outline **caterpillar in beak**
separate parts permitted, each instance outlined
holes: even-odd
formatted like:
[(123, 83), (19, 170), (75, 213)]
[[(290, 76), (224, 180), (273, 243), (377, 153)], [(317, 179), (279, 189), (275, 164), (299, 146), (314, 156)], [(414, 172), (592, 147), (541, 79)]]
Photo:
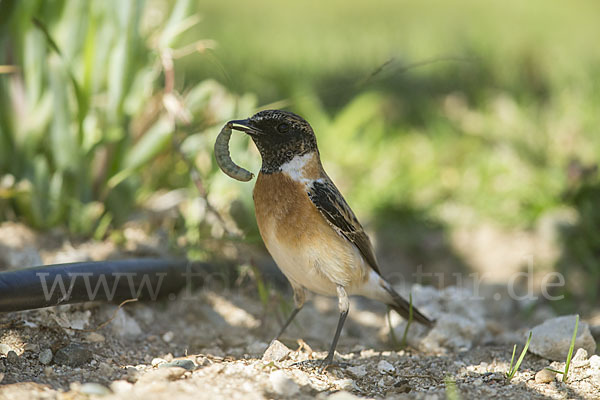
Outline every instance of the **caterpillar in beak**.
[(229, 146), (232, 130), (232, 123), (227, 123), (222, 129), (216, 139), (214, 147), (214, 152), (217, 164), (222, 171), (229, 176), (234, 179), (245, 182), (249, 181), (254, 177), (253, 173), (235, 164), (230, 155)]

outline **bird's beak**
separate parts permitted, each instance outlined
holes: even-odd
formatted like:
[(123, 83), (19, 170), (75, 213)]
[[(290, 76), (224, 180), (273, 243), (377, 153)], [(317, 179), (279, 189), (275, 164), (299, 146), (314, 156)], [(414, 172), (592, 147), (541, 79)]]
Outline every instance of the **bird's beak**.
[(237, 120), (229, 121), (228, 123), (231, 127), (231, 128), (235, 130), (242, 131), (251, 136), (257, 136), (261, 134), (261, 131), (258, 130), (254, 127), (249, 119), (245, 119), (243, 120)]

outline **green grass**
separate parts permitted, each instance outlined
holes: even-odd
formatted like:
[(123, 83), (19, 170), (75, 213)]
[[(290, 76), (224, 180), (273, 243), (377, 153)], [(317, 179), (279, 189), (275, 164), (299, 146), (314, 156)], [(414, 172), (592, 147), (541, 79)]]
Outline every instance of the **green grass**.
[[(569, 3), (513, 0), (489, 4), (474, 0), (381, 1), (376, 3), (336, 0), (289, 3), (266, 1), (207, 0), (202, 2), (157, 0), (117, 2), (60, 0), (52, 1), (5, 1), (0, 3), (0, 199), (0, 220), (19, 219), (38, 229), (65, 227), (74, 235), (101, 238), (120, 226), (156, 191), (187, 187), (191, 195), (169, 233), (185, 237), (185, 245), (198, 254), (205, 254), (205, 240), (217, 234), (208, 218), (194, 207), (190, 163), (194, 164), (215, 208), (231, 214), (250, 242), (259, 242), (249, 185), (232, 181), (219, 172), (211, 158), (212, 143), (223, 121), (252, 114), (261, 106), (286, 107), (305, 116), (316, 130), (324, 165), (365, 226), (378, 228), (385, 225), (400, 238), (412, 238), (429, 224), (444, 234), (460, 227), (490, 223), (507, 230), (535, 229), (544, 218), (567, 207), (579, 215), (579, 224), (561, 237), (565, 244), (559, 267), (573, 277), (568, 291), (571, 298), (594, 300), (600, 277), (597, 259), (596, 208), (600, 178), (594, 173), (574, 183), (569, 167), (574, 161), (588, 169), (598, 164), (600, 137), (600, 51), (595, 38), (600, 37), (599, 4), (596, 0), (576, 0)], [(231, 144), (233, 156), (244, 167), (257, 171), (260, 161), (248, 139), (234, 134)], [(175, 69), (167, 72), (163, 61), (171, 53)], [(406, 224), (409, 212), (420, 225)]]
[[(566, 295), (593, 305), (600, 279), (600, 264), (594, 259), (597, 249), (593, 226), (598, 214), (593, 210), (598, 195), (583, 190), (579, 198), (568, 197), (574, 185), (568, 169), (573, 160), (590, 167), (598, 164), (600, 146), (600, 80), (600, 48), (593, 43), (600, 32), (595, 16), (600, 12), (600, 4), (592, 0), (578, 0), (567, 5), (539, 0), (524, 2), (513, 0), (493, 5), (472, 0), (382, 1), (375, 5), (337, 0), (324, 3), (313, 0), (296, 4), (275, 3), (264, 0), (248, 3), (232, 0), (208, 0), (198, 9), (205, 19), (187, 34), (215, 39), (217, 46), (209, 54), (190, 57), (180, 64), (187, 81), (209, 76), (219, 80), (236, 93), (256, 92), (258, 103), (284, 106), (305, 116), (315, 129), (325, 167), (363, 222), (369, 226), (390, 225), (399, 237), (412, 237), (412, 228), (393, 212), (402, 207), (448, 230), (487, 223), (505, 230), (532, 230), (566, 208), (574, 209), (581, 219), (576, 229), (561, 236), (563, 256), (558, 266), (572, 277)], [(600, 187), (598, 175), (586, 179), (586, 187)], [(558, 265), (540, 265), (549, 269)], [(418, 62), (439, 60), (422, 65)]]
[[(452, 224), (466, 220), (462, 214), (450, 220), (446, 209), (458, 209), (478, 220), (490, 220), (506, 227), (531, 227), (543, 215), (561, 206), (567, 179), (566, 166), (573, 156), (592, 163), (600, 152), (599, 117), (593, 110), (600, 106), (597, 82), (588, 80), (600, 70), (600, 53), (590, 39), (600, 35), (600, 29), (591, 15), (599, 9), (594, 1), (578, 1), (569, 6), (539, 1), (524, 3), (513, 1), (492, 5), (465, 0), (451, 3), (439, 1), (382, 2), (374, 6), (336, 1), (324, 3), (278, 4), (263, 2), (212, 1), (202, 3), (203, 21), (191, 35), (213, 37), (218, 44), (211, 56), (186, 59), (189, 80), (196, 76), (215, 76), (236, 92), (255, 91), (261, 103), (283, 100), (294, 110), (303, 114), (315, 126), (325, 162), (361, 215), (372, 215), (373, 210), (403, 204), (425, 209)], [(404, 70), (406, 64), (443, 57), (454, 59)], [(388, 60), (393, 60), (375, 76), (365, 83), (365, 78)]]
[[(0, 65), (14, 66), (0, 76), (0, 174), (7, 183), (0, 191), (0, 220), (17, 218), (38, 229), (65, 227), (74, 235), (102, 238), (111, 227), (117, 227), (129, 218), (132, 212), (156, 190), (192, 186), (189, 167), (174, 150), (179, 142), (190, 140), (190, 133), (206, 136), (214, 124), (234, 116), (236, 109), (246, 113), (254, 109), (254, 100), (230, 95), (217, 83), (205, 80), (184, 85), (165, 60), (171, 55), (176, 66), (180, 49), (190, 45), (179, 36), (199, 21), (188, 0), (174, 2), (156, 1), (147, 7), (144, 1), (133, 1), (122, 4), (116, 1), (83, 2), (70, 0), (50, 1), (1, 2), (0, 41)], [(219, 108), (211, 111), (207, 105), (218, 95)], [(207, 142), (202, 148), (203, 154), (210, 154)]]
[(545, 368), (551, 371), (563, 375), (563, 382), (567, 382), (569, 369), (573, 354), (577, 335), (579, 320), (579, 315), (576, 315), (576, 320), (570, 345), (565, 364), (565, 368), (564, 371), (560, 371), (549, 368)]
[(407, 339), (409, 328), (413, 321), (413, 308), (412, 297), (412, 293), (409, 293), (409, 315), (406, 326), (404, 330), (401, 342), (401, 347), (403, 348), (407, 346)]
[(445, 389), (445, 391), (447, 400), (460, 400), (461, 398), (459, 390), (457, 388), (456, 382), (452, 377), (448, 376), (444, 379)]
[(514, 345), (510, 364), (509, 369), (505, 375), (506, 379), (510, 382), (513, 378), (519, 369), (522, 362), (525, 356), (531, 340), (532, 338), (532, 332), (530, 332), (526, 343), (516, 363), (514, 363), (514, 360), (516, 352), (516, 345)]

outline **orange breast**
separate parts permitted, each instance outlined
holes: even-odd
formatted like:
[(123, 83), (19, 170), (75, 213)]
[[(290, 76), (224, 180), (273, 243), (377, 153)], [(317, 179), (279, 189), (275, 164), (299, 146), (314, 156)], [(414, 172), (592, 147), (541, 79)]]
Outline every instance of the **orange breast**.
[(357, 248), (333, 229), (321, 214), (309, 198), (304, 184), (294, 180), (285, 173), (262, 174), (258, 176), (254, 191), (255, 212), (259, 229), (266, 246), (280, 268), (293, 284), (300, 285), (321, 294), (335, 295), (335, 285), (350, 286), (363, 282), (367, 277), (368, 269)]
[[(261, 235), (265, 238), (267, 232), (273, 233), (282, 241), (305, 245), (314, 230), (326, 223), (308, 196), (304, 185), (291, 179), (290, 177), (283, 173), (264, 174), (260, 173), (255, 184), (254, 195), (255, 208), (257, 221)], [(332, 229), (327, 225), (328, 230)]]

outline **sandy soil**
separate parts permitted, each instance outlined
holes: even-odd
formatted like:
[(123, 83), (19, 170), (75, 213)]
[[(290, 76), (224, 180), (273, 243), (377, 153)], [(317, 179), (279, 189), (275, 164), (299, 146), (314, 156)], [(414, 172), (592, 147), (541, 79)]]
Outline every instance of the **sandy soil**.
[[(155, 302), (129, 303), (120, 308), (116, 305), (92, 303), (21, 312), (0, 314), (0, 399), (149, 399), (226, 398), (241, 399), (330, 397), (337, 400), (357, 398), (447, 399), (522, 398), (543, 399), (600, 399), (600, 366), (590, 361), (591, 354), (572, 363), (568, 381), (564, 382), (551, 376), (545, 381), (535, 374), (549, 366), (561, 370), (565, 364), (527, 354), (520, 369), (510, 382), (504, 377), (509, 368), (513, 344), (524, 345), (527, 330), (553, 315), (552, 311), (540, 305), (524, 319), (516, 305), (508, 301), (493, 301), (476, 304), (454, 302), (455, 311), (463, 318), (473, 311), (483, 321), (469, 333), (461, 323), (457, 323), (457, 340), (440, 341), (437, 348), (420, 346), (414, 339), (421, 331), (411, 328), (410, 346), (400, 350), (391, 338), (385, 306), (359, 298), (352, 298), (350, 314), (338, 346), (337, 365), (322, 372), (308, 361), (324, 358), (338, 320), (337, 301), (314, 295), (281, 339), (283, 345), (263, 356), (268, 345), (289, 310), (291, 299), (288, 293), (275, 291), (266, 303), (261, 302), (255, 285), (236, 284), (232, 289), (203, 289)], [(19, 263), (41, 261), (71, 261), (73, 257), (101, 259), (115, 254), (114, 246), (104, 243), (71, 247), (50, 241), (50, 245), (25, 235), (21, 243), (3, 243), (0, 252), (6, 261), (11, 256)], [(391, 321), (398, 338), (402, 335), (402, 321), (395, 316)], [(485, 298), (493, 298), (496, 288), (484, 288)], [(41, 257), (22, 243), (35, 243)], [(18, 238), (15, 232), (4, 237)]]
[[(296, 362), (323, 358), (337, 320), (336, 304), (333, 300), (317, 298), (304, 309), (281, 341), (292, 351), (278, 355), (282, 360), (262, 360), (263, 353), (279, 322), (273, 313), (264, 313), (264, 307), (252, 296), (231, 292), (225, 296), (209, 291), (194, 293), (194, 299), (180, 298), (167, 302), (125, 305), (110, 324), (97, 330), (93, 329), (112, 317), (117, 307), (112, 305), (76, 305), (2, 315), (0, 319), (0, 342), (11, 348), (16, 354), (0, 357), (0, 399), (44, 398), (74, 399), (101, 396), (107, 399), (252, 398), (307, 398), (333, 395), (340, 399), (353, 396), (373, 398), (388, 397), (413, 399), (474, 398), (533, 398), (538, 399), (599, 398), (600, 378), (585, 361), (573, 369), (568, 382), (535, 383), (534, 375), (550, 362), (528, 353), (520, 370), (510, 383), (504, 378), (513, 349), (509, 344), (481, 343), (464, 352), (425, 353), (411, 349), (393, 351), (388, 337), (384, 309), (365, 301), (353, 301), (351, 315), (341, 340), (337, 360), (344, 364), (321, 372), (309, 365)], [(47, 349), (53, 352), (53, 360), (45, 366), (41, 361), (41, 354)], [(66, 361), (57, 357), (62, 348), (73, 353)], [(83, 360), (78, 360), (73, 343), (85, 350)], [(78, 326), (77, 330), (65, 327)], [(165, 367), (170, 362), (176, 366)]]

